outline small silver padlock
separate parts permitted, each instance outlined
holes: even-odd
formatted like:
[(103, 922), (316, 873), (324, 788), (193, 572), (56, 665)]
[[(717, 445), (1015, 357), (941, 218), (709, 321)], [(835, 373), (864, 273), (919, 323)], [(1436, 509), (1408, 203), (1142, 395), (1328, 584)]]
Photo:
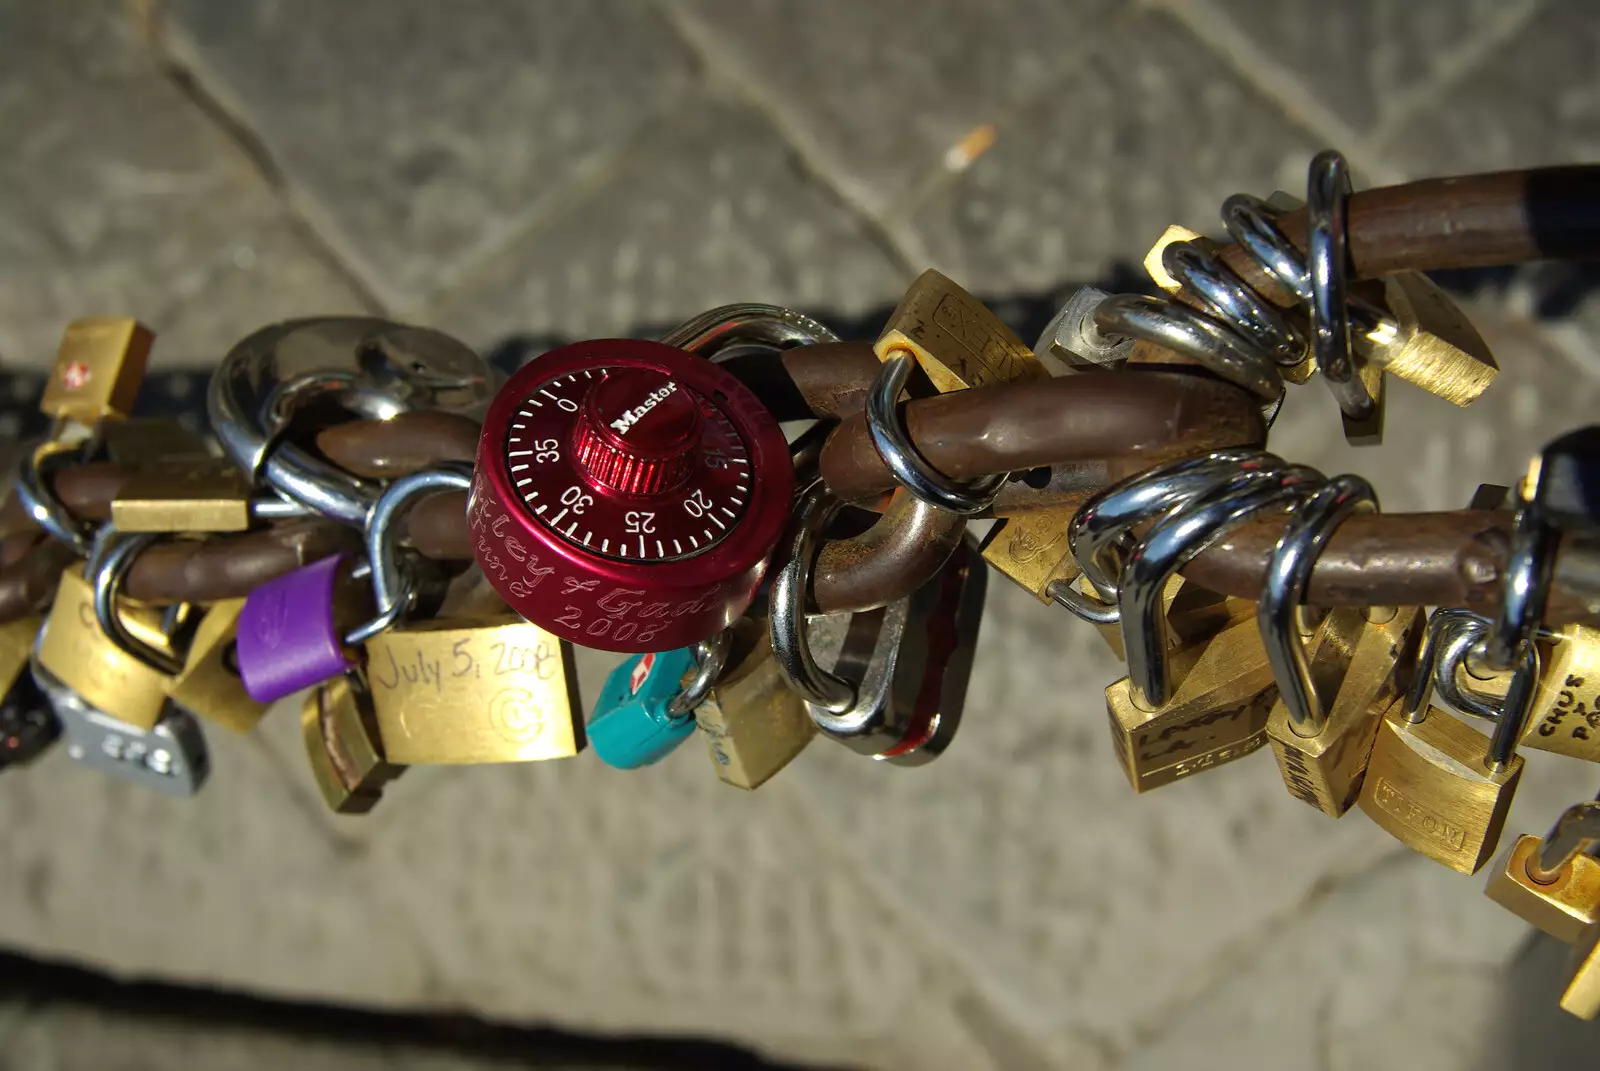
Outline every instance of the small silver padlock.
[(146, 731), (115, 719), (94, 706), (44, 669), (35, 658), (30, 665), (35, 681), (48, 698), (60, 722), (70, 757), (100, 772), (173, 795), (195, 795), (209, 774), (209, 758), (201, 727), (190, 714), (169, 703), (154, 728)]
[(795, 691), (805, 699), (812, 718), (821, 733), (861, 753), (899, 765), (922, 765), (942, 755), (959, 728), (986, 592), (987, 568), (976, 546), (965, 539), (938, 573), (909, 596), (879, 609), (856, 614), (805, 617), (800, 612), (817, 539), (831, 509), (819, 494), (808, 493), (803, 499), (790, 562), (775, 576), (771, 600), (771, 640), (773, 653)]

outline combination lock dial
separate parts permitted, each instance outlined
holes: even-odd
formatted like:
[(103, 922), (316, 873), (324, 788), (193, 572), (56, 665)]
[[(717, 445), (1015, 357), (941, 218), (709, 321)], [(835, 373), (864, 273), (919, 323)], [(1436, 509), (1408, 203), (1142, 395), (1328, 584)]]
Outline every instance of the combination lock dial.
[(595, 339), (556, 349), (530, 362), (510, 378), (489, 409), (478, 451), (469, 516), (475, 555), (492, 585), (524, 617), (560, 637), (593, 648), (629, 652), (662, 651), (686, 646), (726, 628), (749, 606), (789, 512), (793, 476), (786, 443), (773, 417), (744, 385), (705, 359), (657, 342)]

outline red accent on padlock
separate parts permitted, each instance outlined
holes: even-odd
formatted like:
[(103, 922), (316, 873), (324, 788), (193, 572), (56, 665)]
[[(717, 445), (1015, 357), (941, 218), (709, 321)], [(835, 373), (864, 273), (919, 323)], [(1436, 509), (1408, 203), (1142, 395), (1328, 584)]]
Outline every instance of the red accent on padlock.
[(787, 445), (774, 418), (748, 389), (710, 361), (658, 342), (596, 339), (563, 347), (538, 357), (512, 376), (491, 404), (480, 441), (468, 518), (476, 557), (492, 585), (518, 613), (561, 638), (593, 648), (629, 652), (670, 650), (710, 637), (747, 609), (788, 516), (793, 480)]

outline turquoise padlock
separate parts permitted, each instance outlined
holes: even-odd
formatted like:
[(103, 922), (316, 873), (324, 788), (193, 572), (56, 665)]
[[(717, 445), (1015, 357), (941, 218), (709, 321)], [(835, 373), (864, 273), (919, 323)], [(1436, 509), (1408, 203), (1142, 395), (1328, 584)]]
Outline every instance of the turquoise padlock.
[(682, 691), (681, 680), (696, 664), (692, 647), (663, 652), (637, 655), (624, 662), (608, 676), (586, 728), (589, 745), (605, 764), (621, 769), (634, 769), (661, 761), (696, 730), (693, 710), (674, 715), (668, 708)]

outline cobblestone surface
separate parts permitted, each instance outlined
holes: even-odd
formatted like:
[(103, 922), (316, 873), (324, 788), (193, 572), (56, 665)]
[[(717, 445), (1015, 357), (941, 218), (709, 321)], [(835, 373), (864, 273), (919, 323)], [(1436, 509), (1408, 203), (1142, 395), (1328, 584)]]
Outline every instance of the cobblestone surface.
[[(0, 357), (9, 368), (46, 367), (64, 321), (83, 314), (137, 314), (158, 331), (158, 362), (202, 369), (244, 332), (278, 317), (360, 309), (434, 322), (485, 348), (515, 337), (590, 337), (659, 328), (727, 300), (774, 301), (847, 323), (878, 314), (924, 266), (936, 265), (1016, 317), (1073, 283), (1101, 279), (1126, 290), (1149, 243), (1172, 221), (1211, 231), (1228, 192), (1300, 188), (1308, 154), (1333, 143), (1375, 184), (1423, 174), (1595, 159), (1598, 11), (1554, 0), (1366, 0), (1351, 4), (1096, 0), (542, 3), (266, 0), (0, 1), (0, 291)], [(1591, 1034), (1546, 1016), (1562, 957), (1480, 896), (1480, 885), (1409, 855), (1357, 813), (1332, 824), (1289, 797), (1264, 753), (1145, 797), (1130, 793), (1105, 741), (1102, 688), (1121, 672), (1094, 634), (994, 578), (962, 740), (933, 768), (889, 770), (820, 743), (754, 797), (718, 785), (696, 745), (629, 777), (594, 763), (411, 771), (368, 821), (325, 815), (305, 768), (292, 701), (251, 738), (212, 733), (214, 780), (197, 803), (152, 797), (81, 771), (59, 753), (0, 780), (0, 945), (110, 971), (301, 999), (473, 1015), (603, 1034), (714, 1035), (774, 1059), (877, 1068), (1419, 1068), (1464, 1071), (1571, 1061)], [(1482, 481), (1508, 482), (1550, 430), (1586, 422), (1600, 401), (1599, 310), (1590, 269), (1562, 267), (1456, 279), (1505, 372), (1471, 414), (1392, 382), (1387, 446), (1376, 452), (1347, 448), (1322, 387), (1294, 391), (1273, 434), (1274, 450), (1324, 469), (1371, 475), (1389, 511), (1450, 508)], [(477, 1057), (135, 1018), (75, 1004), (0, 1003), (0, 1067), (476, 1067)], [(1587, 767), (1534, 754), (1507, 831), (1537, 830), (1594, 787)], [(589, 695), (613, 659), (586, 653), (579, 665)]]

